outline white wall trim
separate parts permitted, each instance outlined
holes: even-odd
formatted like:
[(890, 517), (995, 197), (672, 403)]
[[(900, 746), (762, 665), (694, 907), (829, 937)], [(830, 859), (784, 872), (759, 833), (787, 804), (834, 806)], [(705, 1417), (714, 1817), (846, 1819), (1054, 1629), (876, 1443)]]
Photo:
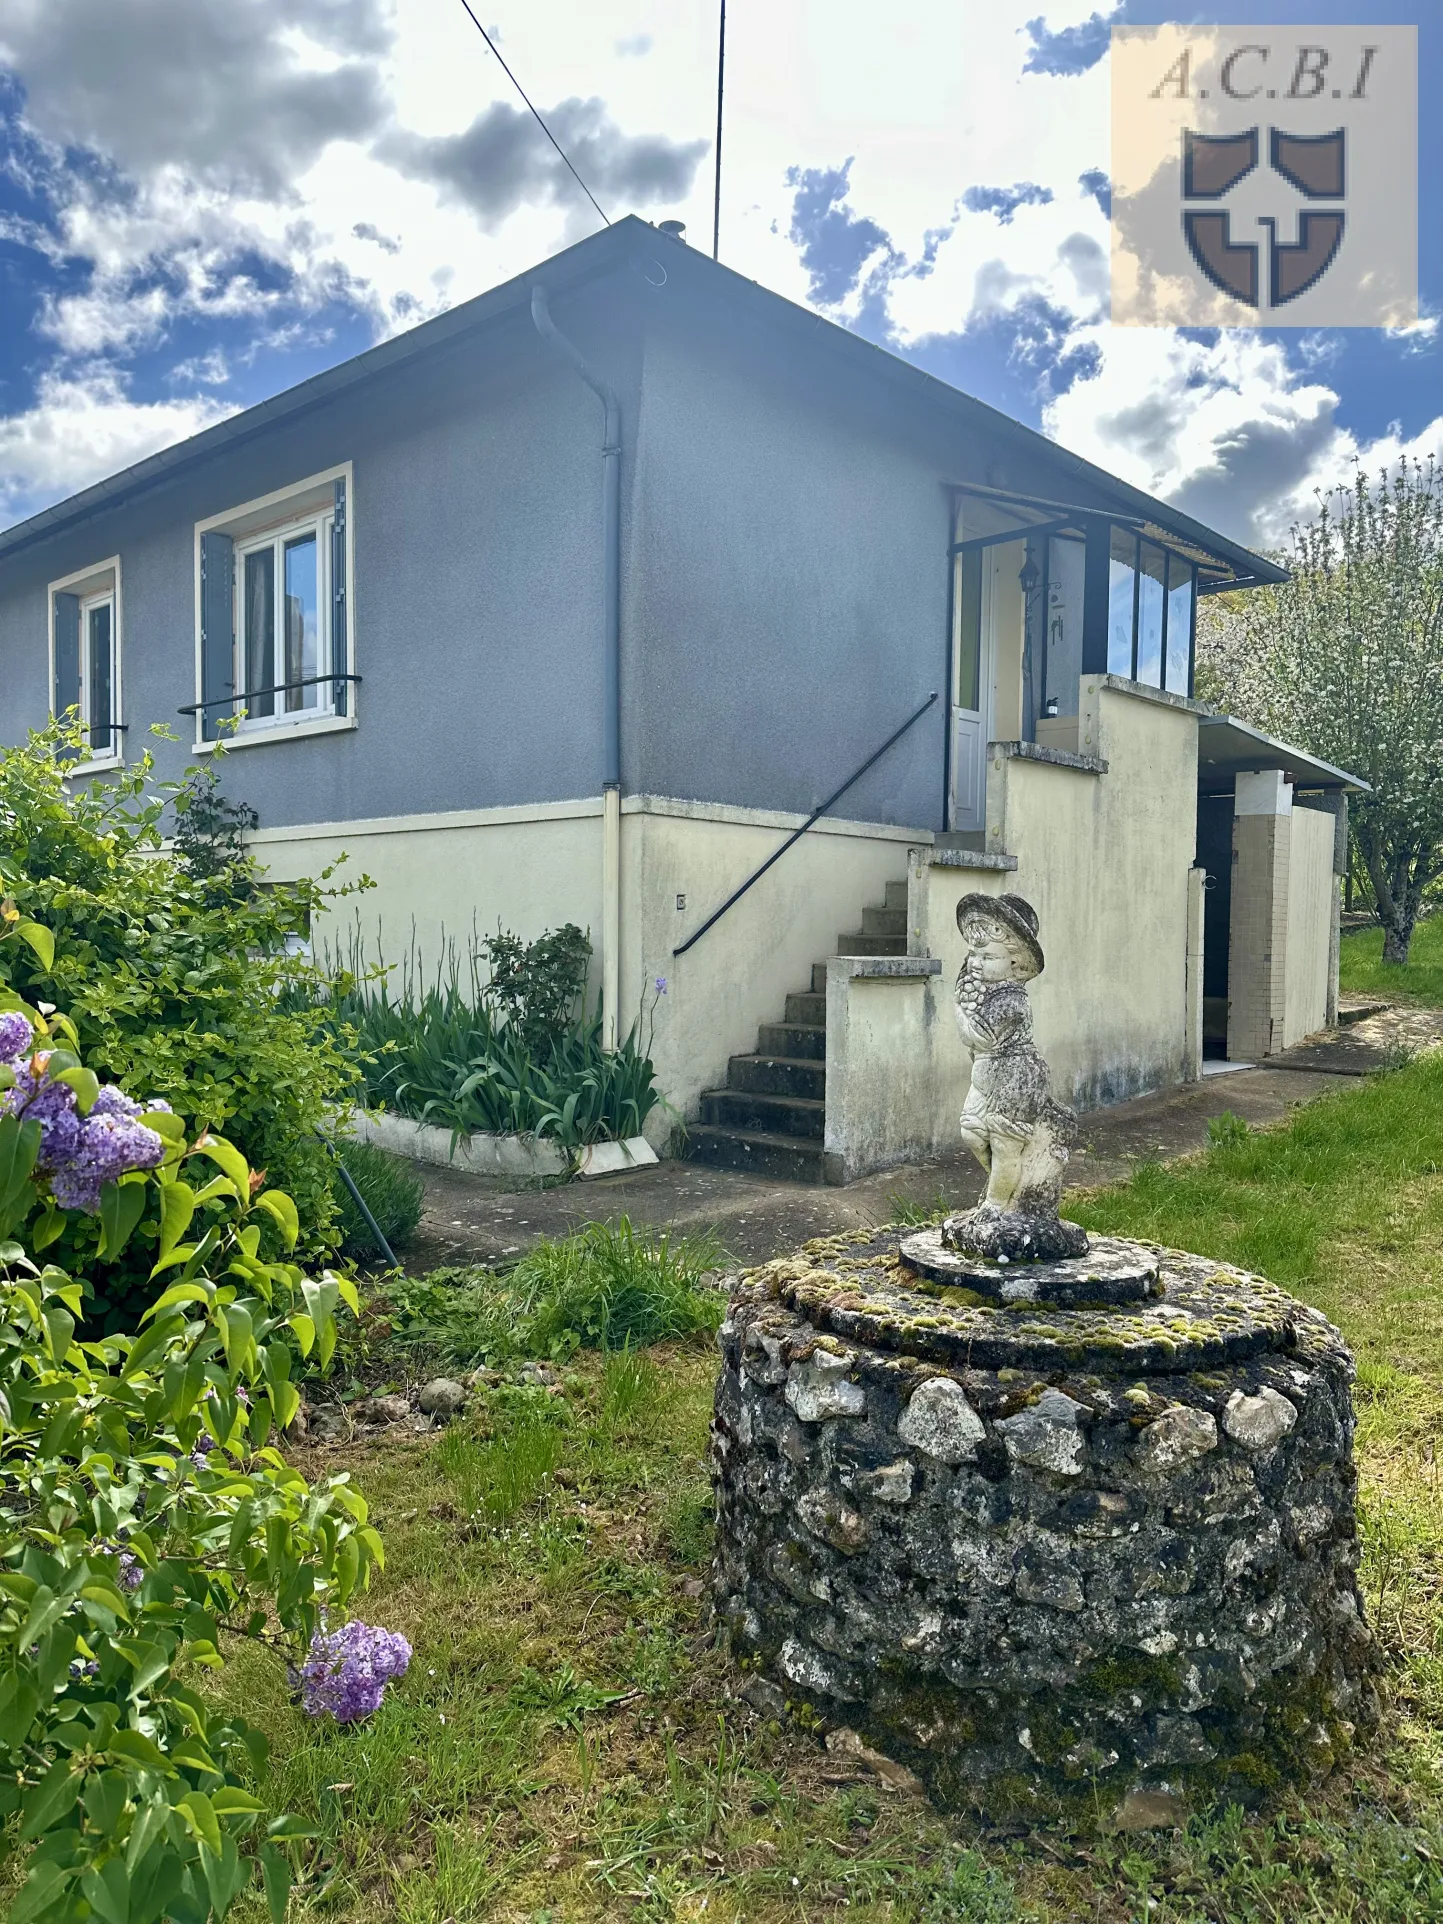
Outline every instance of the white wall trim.
[[(807, 819), (806, 814), (643, 794), (623, 797), (622, 814), (640, 814), (791, 831), (801, 827)], [(817, 821), (809, 832), (873, 840), (893, 841), (909, 845), (932, 844), (935, 840), (935, 831), (828, 816)]]
[[(484, 809), (408, 814), (346, 821), (316, 822), (258, 830), (246, 839), (260, 845), (397, 833), (484, 828), (603, 815), (603, 799), (600, 795), (557, 801), (495, 806)], [(655, 796), (626, 796), (622, 802), (623, 815), (648, 815), (790, 831), (803, 825), (806, 815)], [(929, 847), (935, 840), (933, 831), (823, 817), (810, 833)], [(226, 740), (225, 753), (285, 736), (255, 735)], [(355, 725), (338, 717), (328, 724), (314, 723), (297, 733), (322, 732), (323, 728)]]
[[(603, 805), (601, 796), (559, 801), (499, 806), (487, 809), (420, 813), (260, 829), (247, 837), (248, 844), (269, 845), (360, 836), (497, 827), (526, 823), (602, 816)], [(227, 742), (227, 755), (243, 743)]]

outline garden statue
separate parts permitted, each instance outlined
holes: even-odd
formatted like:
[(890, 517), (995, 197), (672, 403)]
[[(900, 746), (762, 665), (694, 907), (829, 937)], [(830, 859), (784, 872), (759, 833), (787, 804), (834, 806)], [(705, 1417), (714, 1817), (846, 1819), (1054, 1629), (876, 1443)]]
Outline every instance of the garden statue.
[(959, 1033), (973, 1057), (970, 1086), (960, 1120), (962, 1138), (988, 1173), (987, 1190), (978, 1207), (945, 1223), (942, 1240), (953, 1250), (1002, 1262), (1048, 1262), (1083, 1255), (1089, 1246), (1085, 1231), (1059, 1217), (1063, 1171), (1077, 1132), (1076, 1114), (1052, 1099), (1047, 1063), (1034, 1044), (1026, 984), (1044, 969), (1035, 910), (1022, 896), (969, 894), (960, 899), (955, 913), (967, 950), (954, 990)]

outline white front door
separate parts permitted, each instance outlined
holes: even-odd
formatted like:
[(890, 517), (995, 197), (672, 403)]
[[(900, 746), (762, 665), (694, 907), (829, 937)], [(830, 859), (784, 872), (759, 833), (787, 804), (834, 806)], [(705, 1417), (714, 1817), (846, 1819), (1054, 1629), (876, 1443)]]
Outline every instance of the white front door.
[(992, 672), (990, 643), (990, 549), (973, 549), (954, 555), (949, 825), (950, 830), (972, 834), (985, 829), (986, 748), (989, 737)]

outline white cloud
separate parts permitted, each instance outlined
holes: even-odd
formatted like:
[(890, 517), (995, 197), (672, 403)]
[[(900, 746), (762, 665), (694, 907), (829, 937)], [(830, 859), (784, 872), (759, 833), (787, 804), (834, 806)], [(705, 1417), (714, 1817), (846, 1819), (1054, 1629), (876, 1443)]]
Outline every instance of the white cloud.
[[(62, 184), (55, 232), (14, 223), (4, 236), (91, 269), (88, 280), (46, 304), (37, 331), (54, 360), (34, 406), (0, 426), (0, 504), (36, 505), (217, 418), (219, 396), (134, 401), (116, 367), (163, 344), (177, 319), (244, 321), (253, 344), (312, 334), (317, 313), (337, 298), (367, 315), (377, 337), (400, 330), (523, 269), (596, 226), (593, 210), (533, 145), (511, 85), (456, 0), (7, 0), (0, 15), (0, 57), (18, 70), (49, 185)], [(810, 277), (791, 238), (793, 169), (835, 169), (854, 155), (847, 206), (884, 228), (905, 267), (888, 275), (887, 316), (903, 347), (1048, 304), (1069, 346), (1095, 347), (1098, 371), (1047, 404), (1044, 425), (1064, 443), (1243, 536), (1274, 541), (1318, 486), (1395, 443), (1386, 436), (1364, 449), (1340, 425), (1328, 353), (1302, 340), (1291, 354), (1239, 333), (1207, 343), (1105, 325), (1107, 224), (1079, 176), (1109, 166), (1107, 64), (1076, 74), (1027, 73), (1027, 22), (1041, 15), (1054, 33), (1109, 11), (1107, 0), (995, 0), (959, 9), (955, 0), (918, 0), (880, 36), (838, 31), (836, 9), (816, 0), (732, 0), (729, 17), (722, 260), (791, 299), (806, 300)], [(710, 247), (716, 10), (656, 0), (497, 0), (503, 50), (540, 106), (559, 117), (607, 211), (681, 216), (695, 245)], [(1020, 205), (1007, 224), (961, 203), (968, 188), (1047, 186), (1050, 202)], [(214, 386), (225, 370), (187, 343), (194, 381)], [(1436, 316), (1400, 340), (1401, 357), (1433, 346)], [(105, 165), (67, 170), (61, 144), (90, 148)], [(245, 360), (228, 329), (226, 364)]]
[(150, 402), (135, 402), (113, 370), (103, 369), (70, 376), (52, 375), (43, 378), (34, 404), (25, 411), (0, 420), (0, 506), (16, 519), (50, 501), (70, 494), (204, 428), (236, 410), (214, 397), (197, 395)]

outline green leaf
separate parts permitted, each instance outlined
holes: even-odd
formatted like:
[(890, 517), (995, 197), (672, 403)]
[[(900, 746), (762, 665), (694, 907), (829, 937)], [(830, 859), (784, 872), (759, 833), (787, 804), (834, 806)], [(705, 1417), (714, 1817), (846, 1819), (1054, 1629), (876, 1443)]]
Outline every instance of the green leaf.
[(250, 1199), (250, 1169), (242, 1153), (224, 1138), (208, 1132), (192, 1146), (192, 1153), (204, 1154), (217, 1164), (236, 1189), (236, 1193), (242, 1202), (248, 1203)]
[(61, 1896), (67, 1882), (66, 1873), (56, 1864), (46, 1860), (32, 1865), (28, 1878), (7, 1914), (7, 1924), (31, 1924), (49, 1910)]
[(63, 1362), (71, 1347), (77, 1320), (61, 1305), (52, 1301), (46, 1303), (42, 1317), (46, 1335), (46, 1348), (53, 1361), (58, 1364)]
[(0, 1684), (0, 1730), (6, 1747), (17, 1750), (27, 1737), (39, 1705), (39, 1694), (30, 1680), (18, 1672), (12, 1672)]
[(56, 1596), (48, 1586), (40, 1585), (35, 1591), (24, 1623), (14, 1642), (22, 1652), (41, 1640), (66, 1612), (72, 1600), (67, 1596)]
[(83, 1805), (89, 1822), (103, 1836), (113, 1837), (128, 1798), (129, 1780), (123, 1771), (112, 1769), (91, 1777), (84, 1794)]
[(187, 1820), (188, 1826), (209, 1851), (218, 1856), (221, 1850), (221, 1833), (217, 1817), (209, 1799), (203, 1791), (192, 1790), (178, 1801), (176, 1808)]
[(130, 1695), (136, 1698), (170, 1670), (171, 1658), (163, 1647), (151, 1643), (129, 1644), (122, 1643), (118, 1646), (119, 1654), (132, 1664), (135, 1674), (130, 1687)]
[(52, 1203), (47, 1203), (43, 1212), (29, 1228), (27, 1232), (32, 1250), (37, 1254), (44, 1250), (60, 1236), (66, 1225), (67, 1217)]
[(224, 1920), (232, 1902), (247, 1877), (249, 1867), (241, 1864), (236, 1843), (230, 1835), (223, 1833), (217, 1855), (203, 1854), (201, 1864), (216, 1919)]
[(126, 1862), (128, 1870), (133, 1874), (154, 1840), (165, 1827), (170, 1813), (170, 1804), (162, 1793), (148, 1797), (140, 1803), (133, 1821), (126, 1849)]
[(214, 1292), (211, 1288), (196, 1282), (180, 1282), (169, 1287), (144, 1312), (141, 1319), (142, 1323), (180, 1304), (190, 1302), (209, 1303)]
[(101, 1920), (101, 1924), (130, 1924), (130, 1882), (125, 1863), (119, 1857), (112, 1857), (97, 1871), (91, 1871), (82, 1878), (81, 1888), (94, 1916)]
[(168, 1143), (183, 1143), (186, 1138), (186, 1125), (183, 1117), (164, 1110), (148, 1110), (145, 1115), (145, 1126), (162, 1136)]
[(178, 1180), (166, 1185), (162, 1192), (162, 1207), (159, 1236), (158, 1254), (161, 1261), (167, 1258), (181, 1240), (189, 1226), (195, 1211), (195, 1193), (185, 1181)]
[(112, 1736), (107, 1747), (109, 1755), (153, 1769), (165, 1769), (167, 1762), (165, 1755), (153, 1741), (137, 1731), (127, 1729), (118, 1731)]
[(273, 1924), (284, 1924), (292, 1882), (290, 1866), (284, 1854), (268, 1843), (262, 1847), (260, 1858), (263, 1887)]
[(265, 1809), (263, 1802), (244, 1790), (234, 1786), (226, 1786), (209, 1794), (211, 1803), (218, 1816), (240, 1813), (258, 1813)]
[(53, 1079), (70, 1087), (75, 1091), (77, 1109), (81, 1115), (87, 1115), (92, 1107), (100, 1089), (99, 1079), (91, 1069), (78, 1066), (60, 1071)]
[(144, 1181), (136, 1182), (106, 1183), (101, 1191), (100, 1210), (103, 1234), (100, 1254), (103, 1259), (112, 1261), (120, 1255), (144, 1212), (148, 1188)]
[(47, 974), (53, 970), (55, 947), (54, 937), (51, 931), (42, 924), (32, 920), (22, 920), (14, 926), (14, 933), (31, 948)]
[(288, 1252), (294, 1249), (299, 1236), (299, 1217), (296, 1205), (291, 1197), (282, 1190), (263, 1190), (255, 1198), (255, 1206), (269, 1213), (281, 1228)]
[(27, 1793), (23, 1801), (20, 1834), (22, 1841), (28, 1841), (55, 1827), (59, 1820), (70, 1812), (78, 1801), (82, 1778), (63, 1759), (56, 1762), (44, 1778)]
[(40, 1124), (6, 1115), (0, 1122), (0, 1229), (7, 1228), (14, 1219), (22, 1201), (29, 1203), (29, 1182), (41, 1141)]

